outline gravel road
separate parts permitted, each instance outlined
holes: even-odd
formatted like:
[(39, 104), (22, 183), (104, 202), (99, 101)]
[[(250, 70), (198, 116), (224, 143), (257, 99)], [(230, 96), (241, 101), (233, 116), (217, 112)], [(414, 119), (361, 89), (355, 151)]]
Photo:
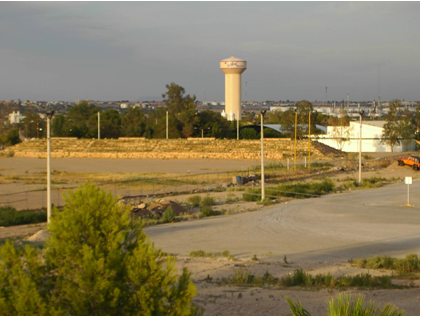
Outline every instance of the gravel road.
[(410, 187), (411, 208), (406, 206), (407, 186), (401, 183), (389, 185), (382, 188), (352, 191), (342, 194), (333, 194), (314, 199), (298, 200), (273, 206), (260, 211), (229, 216), (221, 216), (195, 221), (149, 227), (145, 230), (157, 247), (166, 252), (181, 255), (188, 255), (191, 250), (202, 250), (209, 252), (219, 252), (226, 250), (240, 258), (251, 258), (254, 254), (258, 256), (267, 256), (270, 252), (272, 260), (281, 260), (286, 254), (289, 260), (297, 261), (340, 260), (378, 255), (403, 256), (410, 253), (420, 253), (420, 182), (416, 179)]

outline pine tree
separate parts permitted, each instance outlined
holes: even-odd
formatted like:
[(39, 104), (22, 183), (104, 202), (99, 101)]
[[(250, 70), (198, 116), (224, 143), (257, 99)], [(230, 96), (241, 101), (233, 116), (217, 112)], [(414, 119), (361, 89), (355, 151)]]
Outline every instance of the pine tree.
[(130, 218), (130, 210), (107, 193), (93, 185), (88, 184), (66, 197), (66, 205), (62, 211), (55, 209), (48, 228), (51, 236), (46, 242), (43, 253), (37, 252), (29, 246), (23, 251), (18, 249), (10, 241), (0, 248), (0, 315), (174, 315), (190, 315), (192, 311), (191, 301), (196, 292), (194, 284), (190, 280), (190, 274), (185, 268), (178, 278), (174, 268), (175, 261), (174, 257), (166, 257), (161, 251), (156, 249), (142, 230), (141, 222)]

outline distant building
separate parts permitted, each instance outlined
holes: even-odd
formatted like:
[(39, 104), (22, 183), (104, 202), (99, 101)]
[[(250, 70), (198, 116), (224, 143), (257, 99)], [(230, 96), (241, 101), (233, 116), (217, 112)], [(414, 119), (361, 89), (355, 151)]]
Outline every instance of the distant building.
[(18, 112), (13, 111), (13, 112), (9, 114), (9, 122), (12, 124), (17, 124), (21, 122), (24, 118), (24, 116), (19, 113), (21, 112), (17, 111)]
[[(318, 141), (331, 147), (347, 152), (359, 152), (360, 125), (358, 121), (351, 121), (349, 126), (342, 127), (340, 126), (328, 126), (327, 129), (326, 134), (317, 135)], [(392, 148), (387, 144), (382, 144), (381, 139), (386, 121), (362, 121), (362, 152), (390, 152)], [(393, 152), (400, 152), (404, 151), (404, 147), (402, 143), (393, 147)], [(415, 142), (412, 140), (408, 147), (409, 151), (415, 150)]]

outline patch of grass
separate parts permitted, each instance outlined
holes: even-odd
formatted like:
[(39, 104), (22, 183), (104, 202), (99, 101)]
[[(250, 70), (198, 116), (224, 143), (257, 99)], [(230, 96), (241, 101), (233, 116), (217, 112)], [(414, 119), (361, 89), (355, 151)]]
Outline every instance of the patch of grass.
[(280, 279), (273, 277), (270, 273), (266, 272), (262, 277), (256, 276), (247, 270), (243, 270), (240, 268), (231, 276), (220, 280), (220, 285), (251, 286), (278, 285), (277, 286), (291, 287), (296, 286), (311, 288), (309, 287), (322, 288), (343, 288), (347, 287), (368, 288), (393, 288), (390, 276), (373, 276), (368, 273), (364, 273), (353, 276), (343, 276), (336, 278), (329, 274), (318, 274), (313, 276), (300, 269), (296, 269), (293, 274), (287, 276)]
[(12, 207), (0, 207), (0, 226), (5, 226), (5, 227), (18, 225), (31, 224), (39, 223), (47, 221), (47, 214), (45, 209), (40, 210), (22, 211), (18, 211)]
[(266, 197), (264, 199), (257, 202), (258, 205), (262, 205), (267, 206), (272, 205), (272, 200), (270, 198)]
[(204, 197), (201, 201), (201, 203), (200, 203), (202, 207), (206, 207), (207, 206), (209, 207), (215, 204), (215, 200), (214, 198), (210, 196), (208, 196)]
[(353, 261), (357, 267), (361, 268), (378, 269), (395, 270), (398, 274), (403, 275), (410, 273), (420, 273), (420, 258), (415, 254), (410, 254), (404, 259), (393, 258), (389, 256), (379, 257), (381, 256), (376, 256), (372, 258), (362, 259), (357, 259)]
[(230, 193), (229, 193), (226, 198), (226, 201), (224, 201), (228, 204), (234, 203), (238, 201), (239, 200), (234, 194)]
[(195, 196), (190, 196), (187, 200), (188, 204), (192, 206), (192, 207), (196, 207), (200, 206), (200, 204), (202, 199), (200, 195), (193, 195)]
[(200, 213), (204, 215), (202, 216), (209, 217), (215, 215), (214, 212), (210, 206), (203, 206), (201, 209)]

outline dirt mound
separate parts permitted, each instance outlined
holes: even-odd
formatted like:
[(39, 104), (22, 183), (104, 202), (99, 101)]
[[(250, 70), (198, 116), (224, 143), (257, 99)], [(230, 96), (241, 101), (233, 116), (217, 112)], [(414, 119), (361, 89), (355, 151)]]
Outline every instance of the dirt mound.
[(186, 213), (187, 209), (179, 204), (173, 201), (169, 201), (161, 199), (162, 200), (155, 201), (150, 205), (149, 205), (145, 208), (135, 208), (131, 211), (135, 214), (142, 217), (147, 217), (156, 215), (160, 217), (161, 217), (164, 212), (170, 205), (174, 212), (174, 216), (178, 216), (182, 213)]
[(30, 237), (29, 236), (28, 241), (39, 242), (45, 242), (48, 237), (50, 237), (50, 233), (46, 230), (41, 230), (39, 231)]

